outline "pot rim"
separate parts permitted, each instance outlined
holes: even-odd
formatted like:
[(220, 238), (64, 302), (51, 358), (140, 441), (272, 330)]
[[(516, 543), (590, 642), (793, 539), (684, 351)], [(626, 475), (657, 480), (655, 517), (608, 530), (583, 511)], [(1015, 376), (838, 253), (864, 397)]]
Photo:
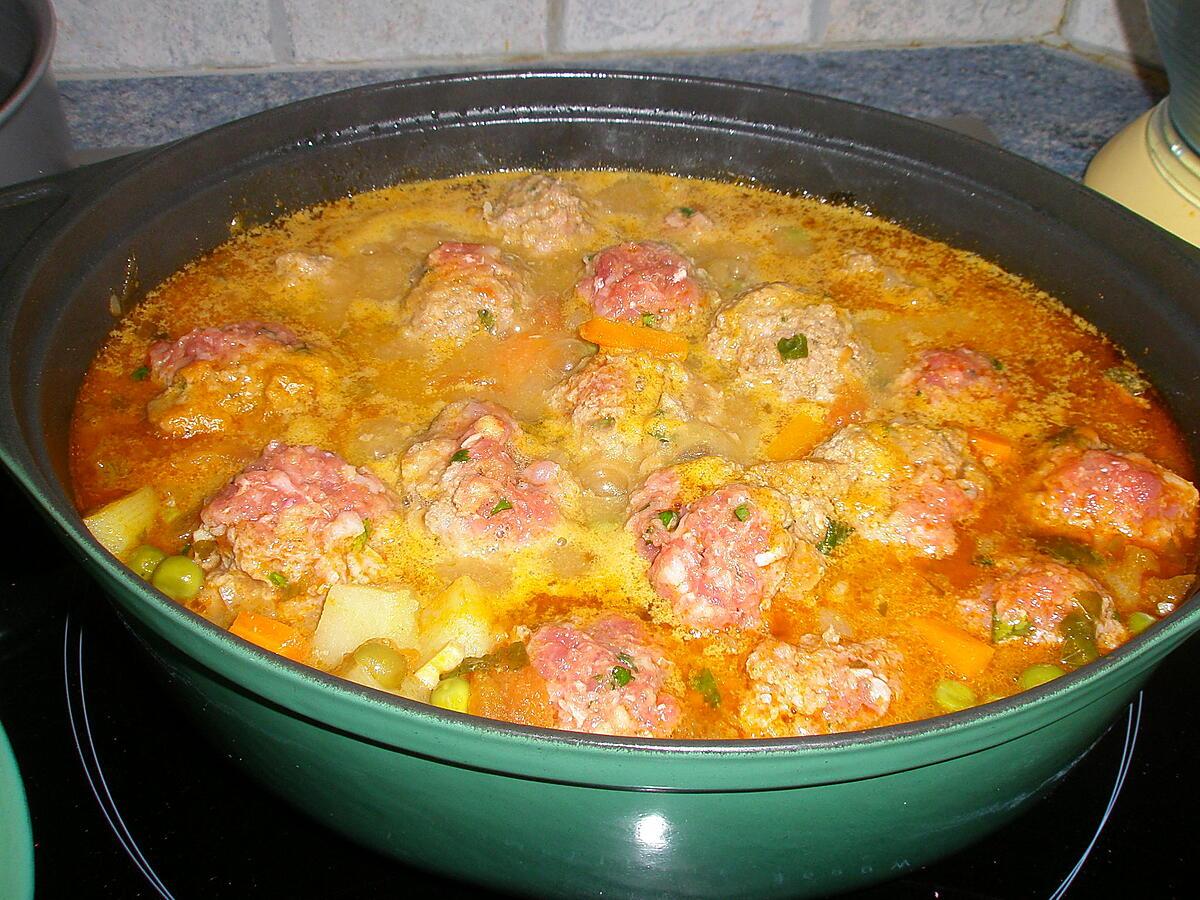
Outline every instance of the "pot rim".
[[(13, 449), (0, 442), (0, 458), (73, 547), (153, 617), (163, 617), (220, 653), (247, 664), (260, 673), (284, 677), (291, 687), (307, 687), (358, 707), (370, 707), (463, 735), (481, 733), (514, 742), (532, 742), (564, 749), (611, 749), (660, 757), (735, 757), (849, 752), (900, 742), (909, 743), (949, 732), (964, 732), (1074, 697), (1102, 681), (1119, 682), (1121, 672), (1130, 676), (1153, 663), (1200, 626), (1200, 598), (1194, 585), (1186, 602), (1142, 633), (1099, 660), (1033, 689), (955, 713), (857, 731), (787, 738), (703, 740), (596, 735), (504, 722), (445, 710), (357, 684), (272, 654), (238, 637), (158, 593), (105, 550), (87, 530), (64, 485), (55, 475), (42, 471), (24, 439)], [(148, 164), (168, 165), (174, 155), (186, 155), (195, 142), (212, 139), (257, 120), (328, 102), (333, 98), (386, 90), (460, 83), (515, 83), (531, 78), (666, 82), (703, 87), (746, 89), (861, 110), (909, 129), (924, 130), (944, 141), (967, 142), (974, 153), (1000, 158), (1042, 178), (1049, 174), (1084, 200), (1125, 218), (1128, 227), (1195, 267), (1195, 261), (1178, 242), (1163, 240), (1165, 233), (1107, 199), (1021, 156), (927, 122), (855, 103), (796, 90), (727, 79), (633, 71), (550, 68), (534, 68), (438, 75), (367, 85), (297, 101), (224, 124), (150, 152), (94, 195), (71, 199), (38, 232), (52, 234), (78, 212), (120, 190)], [(246, 679), (238, 687), (270, 702), (274, 702)], [(402, 747), (401, 736), (370, 737)], [(613, 107), (627, 113), (649, 115), (651, 110)], [(1063, 703), (1062, 716), (1077, 708)]]

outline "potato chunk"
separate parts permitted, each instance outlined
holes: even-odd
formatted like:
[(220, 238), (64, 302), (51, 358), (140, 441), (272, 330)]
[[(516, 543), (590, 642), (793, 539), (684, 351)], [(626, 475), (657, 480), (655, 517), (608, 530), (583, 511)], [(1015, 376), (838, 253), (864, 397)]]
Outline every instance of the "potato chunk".
[(330, 588), (313, 638), (312, 653), (314, 661), (325, 667), (335, 667), (348, 654), (370, 639), (385, 638), (399, 649), (418, 648), (417, 601), (407, 590), (338, 584)]
[(159, 499), (155, 489), (145, 486), (102, 507), (83, 521), (85, 525), (99, 543), (116, 556), (121, 557), (140, 543), (144, 534), (153, 523), (159, 508)]
[(423, 662), (427, 662), (448, 645), (453, 645), (466, 657), (483, 656), (491, 650), (496, 638), (494, 621), (487, 595), (475, 581), (467, 576), (460, 576), (437, 598), (422, 609), (420, 617), (420, 648)]

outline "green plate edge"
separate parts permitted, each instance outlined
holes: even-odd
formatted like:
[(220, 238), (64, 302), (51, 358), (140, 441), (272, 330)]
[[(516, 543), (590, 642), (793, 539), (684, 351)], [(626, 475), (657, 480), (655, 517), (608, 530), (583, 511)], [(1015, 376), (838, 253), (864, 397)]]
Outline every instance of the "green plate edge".
[(14, 754), (4, 730), (0, 725), (0, 897), (16, 900), (31, 900), (34, 895), (34, 866), (32, 832), (23, 784)]

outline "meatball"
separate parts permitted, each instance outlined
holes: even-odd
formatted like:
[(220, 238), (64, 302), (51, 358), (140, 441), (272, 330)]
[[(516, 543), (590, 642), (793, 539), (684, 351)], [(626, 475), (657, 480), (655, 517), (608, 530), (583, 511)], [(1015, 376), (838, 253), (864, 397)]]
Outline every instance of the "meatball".
[(410, 339), (437, 342), (460, 346), (472, 337), (484, 333), (503, 338), (522, 330), (532, 309), (532, 300), (523, 268), (518, 261), (505, 255), (496, 247), (469, 243), (447, 242), (441, 244), (427, 256), (425, 268), (418, 282), (403, 300), (401, 311), (401, 327)]
[(780, 737), (830, 733), (868, 728), (886, 714), (899, 689), (898, 670), (901, 660), (899, 653), (886, 640), (874, 639), (858, 642), (806, 634), (794, 645), (771, 638), (764, 640), (748, 656), (745, 667), (752, 683), (750, 693), (738, 711), (745, 731), (750, 734)]
[(548, 397), (550, 410), (570, 418), (570, 441), (572, 448), (586, 456), (603, 456), (630, 459), (640, 458), (645, 445), (652, 447), (666, 440), (683, 423), (691, 420), (695, 411), (714, 410), (720, 402), (715, 393), (694, 378), (679, 364), (647, 353), (613, 354), (598, 353), (552, 389)]
[(334, 261), (331, 256), (309, 254), (296, 251), (282, 253), (276, 260), (276, 274), (290, 287), (295, 287), (305, 282), (326, 276), (331, 272)]
[(147, 405), (147, 417), (160, 431), (180, 438), (224, 431), (251, 418), (294, 413), (314, 404), (333, 379), (332, 369), (322, 355), (305, 347), (292, 331), (280, 325), (249, 321), (218, 327), (198, 328), (173, 341), (160, 341), (149, 348), (150, 375), (164, 390)]
[(761, 623), (761, 614), (780, 586), (796, 543), (787, 529), (791, 523), (789, 505), (783, 496), (772, 489), (733, 482), (675, 508), (678, 498), (678, 474), (669, 470), (652, 476), (632, 499), (636, 506), (628, 527), (638, 534), (651, 561), (648, 577), (657, 594), (669, 602), (684, 626), (701, 632), (729, 627), (754, 627)]
[(1023, 507), (1026, 517), (1039, 529), (1097, 543), (1121, 537), (1157, 551), (1178, 546), (1195, 535), (1198, 494), (1194, 485), (1139, 453), (1126, 453), (1104, 448), (1093, 434), (1083, 433), (1051, 450), (1033, 478), (1033, 489), (1027, 494)]
[(696, 238), (712, 230), (715, 224), (704, 212), (688, 207), (676, 207), (665, 216), (663, 222), (664, 227), (687, 237)]
[(952, 397), (967, 395), (974, 397), (1001, 396), (1008, 391), (1007, 378), (1001, 373), (997, 360), (969, 348), (960, 347), (953, 349), (937, 349), (922, 352), (913, 366), (908, 369), (897, 379), (896, 386), (906, 391)]
[(517, 447), (524, 435), (509, 412), (494, 404), (472, 400), (449, 404), (433, 422), (427, 434), (406, 452), (401, 469), (406, 488), (414, 494), (425, 526), (455, 552), (468, 555), (489, 555), (502, 550), (514, 550), (547, 533), (563, 520), (563, 508), (572, 506), (577, 501), (578, 487), (558, 464), (548, 459), (534, 459)]
[(965, 433), (955, 427), (933, 427), (902, 421), (847, 426), (813, 451), (805, 465), (817, 471), (812, 484), (832, 486), (831, 497), (838, 515), (866, 539), (903, 548), (923, 556), (939, 558), (954, 554), (958, 544), (955, 526), (974, 517), (991, 482), (970, 455)]
[(972, 629), (997, 643), (1020, 639), (1029, 644), (1061, 644), (1064, 638), (1061, 627), (1065, 618), (1073, 614), (1083, 615), (1094, 624), (1097, 644), (1104, 651), (1113, 650), (1129, 637), (1117, 616), (1112, 599), (1097, 582), (1079, 570), (1044, 559), (1011, 560), (1001, 566), (1009, 571), (999, 577), (986, 582), (978, 592), (960, 601), (959, 611)]
[(685, 330), (706, 320), (712, 297), (711, 291), (703, 284), (691, 261), (666, 244), (654, 242), (631, 242), (612, 246), (593, 255), (575, 288), (590, 305), (597, 316), (614, 320), (651, 325), (671, 331)]
[(181, 370), (198, 361), (211, 361), (217, 363), (234, 363), (257, 352), (281, 348), (294, 348), (302, 343), (291, 330), (282, 325), (252, 321), (246, 321), (218, 327), (196, 328), (174, 341), (163, 340), (151, 346), (148, 357), (151, 377), (165, 387), (170, 387)]
[(249, 465), (200, 510), (201, 528), (194, 533), (194, 540), (215, 540), (219, 548), (223, 568), (234, 568), (259, 582), (316, 593), (333, 583), (365, 580), (378, 570), (383, 561), (370, 546), (371, 527), (397, 512), (397, 501), (371, 473), (355, 467), (333, 453), (315, 447), (270, 442), (259, 459)]
[(677, 698), (662, 690), (669, 663), (646, 639), (641, 624), (618, 616), (608, 616), (583, 629), (569, 623), (546, 625), (534, 631), (527, 644), (531, 664), (545, 680), (560, 728), (591, 733), (651, 737), (668, 737), (679, 720), (680, 710)]
[(786, 284), (771, 284), (745, 292), (720, 310), (708, 339), (708, 349), (714, 358), (728, 368), (735, 382), (745, 389), (768, 388), (783, 402), (806, 400), (821, 404), (832, 404), (848, 381), (862, 381), (867, 375), (866, 351), (856, 336), (848, 313), (827, 303), (819, 303), (815, 296)]
[(539, 256), (559, 253), (592, 236), (595, 231), (588, 206), (571, 185), (558, 178), (542, 174), (532, 174), (513, 183), (498, 201), (485, 203), (483, 209), (484, 220), (502, 233), (507, 243), (523, 246), (528, 251)]

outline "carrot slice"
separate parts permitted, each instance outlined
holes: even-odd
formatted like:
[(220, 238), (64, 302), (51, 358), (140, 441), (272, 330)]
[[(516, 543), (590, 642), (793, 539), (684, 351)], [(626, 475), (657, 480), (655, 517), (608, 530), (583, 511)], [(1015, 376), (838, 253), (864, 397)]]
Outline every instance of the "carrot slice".
[(981, 429), (967, 428), (966, 432), (971, 450), (977, 455), (986, 460), (990, 460), (997, 464), (1003, 464), (1009, 461), (1015, 453), (1015, 448), (1012, 442), (1001, 436)]
[(995, 648), (988, 643), (977, 638), (956, 627), (932, 617), (919, 617), (914, 620), (914, 626), (923, 638), (943, 659), (949, 666), (963, 676), (968, 678), (977, 676), (985, 670), (995, 653)]
[(827, 417), (808, 410), (802, 410), (787, 421), (766, 447), (765, 454), (768, 459), (774, 461), (797, 459), (811, 451), (825, 436), (828, 430)]
[(308, 650), (304, 636), (294, 627), (264, 615), (243, 611), (238, 613), (229, 630), (233, 634), (272, 652), (301, 663), (307, 658)]
[(764, 452), (768, 460), (779, 461), (802, 458), (835, 431), (852, 421), (856, 421), (859, 415), (867, 406), (867, 397), (861, 384), (851, 383), (839, 395), (826, 412), (814, 404), (806, 404), (789, 419), (767, 445)]
[(582, 324), (579, 329), (579, 336), (606, 349), (633, 351), (643, 350), (662, 355), (671, 355), (686, 357), (688, 350), (687, 340), (677, 334), (617, 321), (596, 317)]

